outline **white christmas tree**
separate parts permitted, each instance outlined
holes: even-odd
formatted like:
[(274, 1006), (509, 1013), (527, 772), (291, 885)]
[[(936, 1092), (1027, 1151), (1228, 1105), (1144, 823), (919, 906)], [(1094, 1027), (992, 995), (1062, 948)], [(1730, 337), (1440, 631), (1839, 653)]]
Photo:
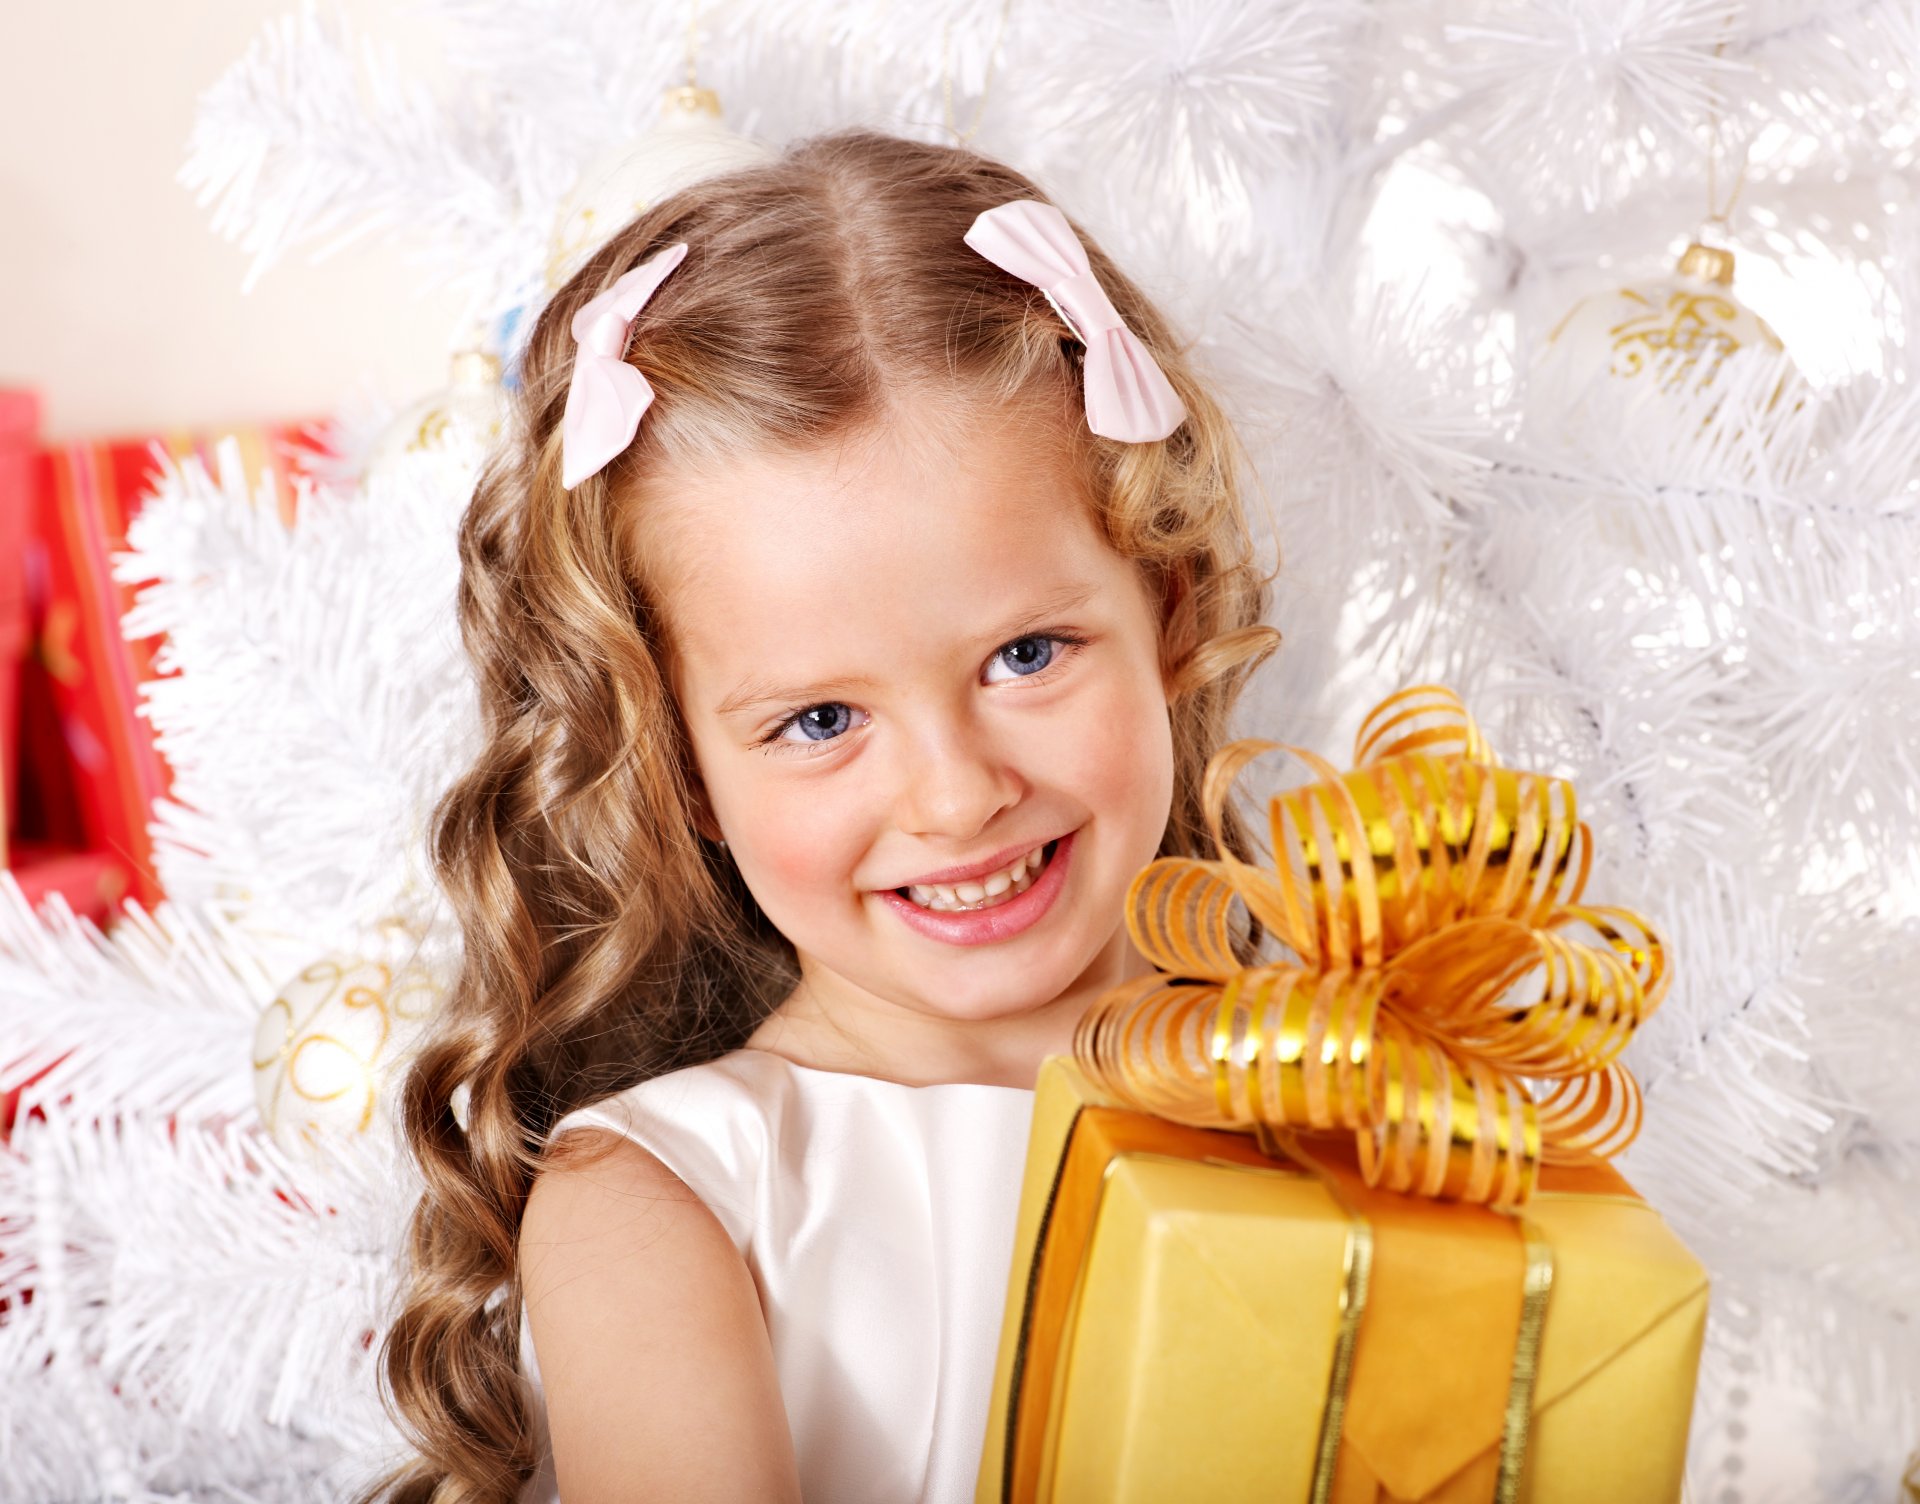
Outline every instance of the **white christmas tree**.
[[(1190, 336), (1248, 441), (1285, 563), (1275, 597), (1286, 644), (1249, 697), (1239, 729), (1340, 753), (1363, 712), (1388, 690), (1436, 678), (1460, 691), (1505, 762), (1571, 777), (1597, 842), (1592, 892), (1656, 917), (1674, 944), (1674, 989), (1627, 1055), (1646, 1091), (1647, 1125), (1623, 1167), (1709, 1266), (1716, 1289), (1691, 1443), (1693, 1492), (1717, 1500), (1887, 1498), (1920, 1437), (1920, 1102), (1908, 1060), (1920, 1031), (1920, 522), (1916, 153), (1920, 12), (1911, 1), (1011, 0), (713, 0), (700, 8), (587, 0), (438, 0), (451, 81), (437, 94), (411, 83), (372, 43), (310, 9), (274, 25), (205, 97), (183, 176), (263, 272), (284, 255), (378, 232), (420, 249), (423, 278), (460, 287), (502, 358), (574, 248), (569, 216), (696, 56), (734, 131), (768, 146), (850, 123), (971, 144), (1032, 174), (1160, 299)], [(167, 467), (120, 568), (146, 587), (127, 629), (169, 637), (148, 707), (177, 782), (154, 817), (167, 905), (124, 915), (109, 935), (0, 890), (0, 1087), (28, 1083), (0, 1182), (0, 1499), (333, 1498), (397, 1443), (374, 1395), (370, 1345), (390, 1306), (401, 1222), (415, 1189), (382, 1118), (318, 1156), (282, 1149), (260, 1118), (248, 1050), (288, 980), (325, 956), (440, 967), (459, 939), (425, 877), (420, 841), (431, 802), (473, 749), (472, 694), (454, 630), (454, 528), (481, 451), (458, 423), (448, 444), (353, 465), (302, 496), (291, 528), (229, 470)]]

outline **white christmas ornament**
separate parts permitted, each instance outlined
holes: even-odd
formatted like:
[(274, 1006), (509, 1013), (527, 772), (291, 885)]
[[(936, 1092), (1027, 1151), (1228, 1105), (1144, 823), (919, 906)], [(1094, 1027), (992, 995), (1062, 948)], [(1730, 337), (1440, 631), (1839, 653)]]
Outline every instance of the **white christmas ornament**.
[(368, 465), (377, 468), (406, 456), (457, 444), (484, 450), (500, 437), (505, 410), (499, 357), (478, 349), (465, 349), (453, 355), (449, 388), (420, 399), (407, 407), (386, 425), (372, 447)]
[(287, 983), (259, 1016), (252, 1055), (255, 1090), (263, 1125), (281, 1147), (290, 1149), (325, 1138), (365, 1134), (379, 1114), (382, 1089), (436, 1002), (440, 990), (430, 974), (417, 966), (391, 967), (384, 962), (332, 954), (309, 965)]
[(700, 179), (772, 160), (775, 154), (768, 146), (731, 131), (724, 125), (718, 96), (710, 89), (688, 85), (670, 88), (663, 97), (660, 123), (639, 137), (620, 143), (588, 164), (563, 202), (553, 228), (546, 274), (547, 290), (556, 289), (618, 230), (659, 200)]
[(1583, 409), (1582, 424), (1601, 414), (1587, 407), (1591, 402), (1620, 413), (1656, 395), (1691, 394), (1712, 385), (1729, 361), (1758, 356), (1771, 360), (1783, 354), (1784, 344), (1770, 326), (1733, 296), (1734, 257), (1730, 251), (1693, 242), (1682, 254), (1672, 275), (1591, 295), (1577, 302), (1550, 334), (1536, 373), (1538, 396), (1568, 409)]

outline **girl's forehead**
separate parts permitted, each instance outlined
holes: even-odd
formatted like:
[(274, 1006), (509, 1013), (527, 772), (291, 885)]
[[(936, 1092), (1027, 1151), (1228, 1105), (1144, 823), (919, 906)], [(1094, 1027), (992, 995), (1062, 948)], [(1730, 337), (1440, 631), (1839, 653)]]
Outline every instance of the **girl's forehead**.
[(750, 456), (727, 468), (683, 478), (646, 526), (646, 542), (672, 639), (689, 664), (731, 664), (742, 656), (809, 655), (810, 648), (856, 648), (881, 636), (926, 643), (1078, 586), (1103, 586), (1132, 572), (1103, 540), (1071, 452), (1010, 428), (982, 423), (966, 443), (926, 443), (910, 426), (863, 433), (844, 443), (798, 454)]
[(870, 428), (837, 443), (799, 452), (756, 454), (656, 485), (641, 526), (657, 582), (674, 596), (715, 595), (727, 604), (789, 589), (816, 591), (835, 575), (867, 579), (931, 575), (934, 583), (964, 576), (1017, 574), (1101, 542), (1084, 480), (1066, 446), (1016, 428), (981, 422), (968, 435), (938, 434), (910, 426)]

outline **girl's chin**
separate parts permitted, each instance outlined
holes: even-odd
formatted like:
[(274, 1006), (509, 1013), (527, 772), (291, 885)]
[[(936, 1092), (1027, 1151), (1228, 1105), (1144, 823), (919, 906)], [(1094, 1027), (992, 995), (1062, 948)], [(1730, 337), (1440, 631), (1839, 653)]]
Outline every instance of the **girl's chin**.
[[(1062, 994), (1073, 993), (1072, 1011), (1077, 1016), (1101, 989), (1097, 986), (1101, 959), (1124, 934), (1110, 929), (1106, 934), (1062, 934), (1057, 944), (1016, 955), (995, 947), (953, 947), (949, 954), (930, 962), (920, 954), (896, 964), (895, 981), (899, 996), (913, 998), (916, 1010), (952, 1019), (987, 1023), (1035, 1014), (1067, 1004)], [(1125, 980), (1115, 971), (1113, 985)]]

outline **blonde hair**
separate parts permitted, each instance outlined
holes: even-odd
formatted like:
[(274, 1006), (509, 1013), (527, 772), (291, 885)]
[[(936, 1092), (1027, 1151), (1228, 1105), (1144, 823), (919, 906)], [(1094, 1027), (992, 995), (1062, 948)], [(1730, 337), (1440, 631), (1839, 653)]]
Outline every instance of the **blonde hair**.
[[(538, 1460), (520, 1360), (519, 1226), (548, 1130), (564, 1113), (655, 1075), (735, 1049), (798, 980), (792, 948), (764, 917), (722, 850), (696, 833), (689, 752), (670, 688), (662, 617), (632, 544), (648, 477), (667, 466), (818, 446), (860, 430), (906, 387), (1016, 403), (1071, 434), (1105, 539), (1138, 567), (1167, 612), (1162, 661), (1174, 690), (1175, 789), (1161, 852), (1206, 855), (1199, 785), (1246, 675), (1277, 643), (1242, 501), (1238, 442), (1158, 310), (1084, 234), (1094, 274), (1185, 401), (1189, 420), (1161, 443), (1119, 444), (1086, 431), (1079, 347), (1039, 291), (987, 263), (961, 240), (977, 213), (1013, 198), (1045, 198), (1024, 175), (969, 151), (856, 130), (801, 140), (773, 162), (704, 181), (667, 198), (621, 230), (554, 295), (533, 324), (520, 367), (509, 441), (486, 464), (461, 525), (460, 623), (482, 696), (485, 746), (434, 813), (432, 859), (464, 929), (463, 970), (402, 1086), (404, 1130), (426, 1185), (409, 1230), (409, 1289), (383, 1346), (383, 1379), (419, 1455), (362, 1497), (441, 1504), (512, 1500)], [(573, 312), (650, 253), (678, 240), (691, 249), (635, 321), (627, 354), (657, 393), (632, 447), (570, 493), (561, 489), (560, 421), (573, 363)], [(468, 1091), (464, 1131), (449, 1105), (461, 1084)], [(1228, 842), (1249, 854), (1237, 822)]]

